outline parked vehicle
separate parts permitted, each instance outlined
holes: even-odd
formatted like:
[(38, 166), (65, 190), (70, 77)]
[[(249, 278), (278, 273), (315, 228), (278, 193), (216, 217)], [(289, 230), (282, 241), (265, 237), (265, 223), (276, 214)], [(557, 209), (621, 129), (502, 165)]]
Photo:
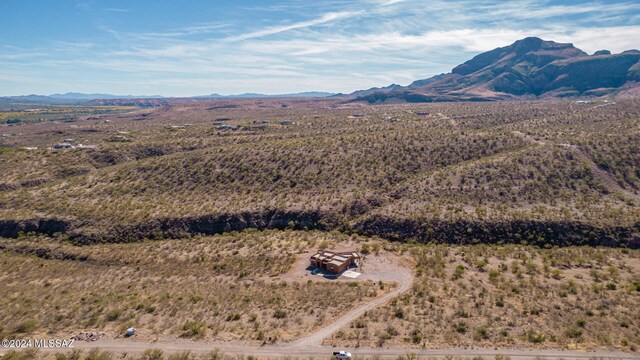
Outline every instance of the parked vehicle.
[(341, 351), (337, 352), (333, 352), (333, 358), (336, 359), (352, 359), (352, 357), (351, 353), (344, 351)]

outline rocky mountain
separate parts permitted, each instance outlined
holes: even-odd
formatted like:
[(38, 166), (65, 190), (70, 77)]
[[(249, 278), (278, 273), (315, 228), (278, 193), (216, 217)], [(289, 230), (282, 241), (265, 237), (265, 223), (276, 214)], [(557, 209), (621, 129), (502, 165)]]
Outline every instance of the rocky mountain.
[(618, 54), (612, 54), (605, 49), (590, 55), (570, 44), (566, 44), (529, 37), (515, 42), (508, 46), (499, 48), (477, 55), (470, 60), (456, 67), (449, 73), (417, 81), (405, 87), (394, 85), (392, 89), (386, 88), (358, 91), (350, 94), (350, 98), (359, 101), (367, 101), (371, 103), (397, 101), (420, 102), (447, 101), (486, 101), (518, 98), (584, 96), (599, 96), (635, 87), (640, 81), (640, 51), (631, 50)]
[(346, 96), (357, 97), (362, 97), (377, 93), (387, 93), (403, 89), (401, 85), (396, 84), (392, 84), (385, 87), (374, 87), (364, 90), (359, 90), (352, 93), (348, 95), (342, 94), (337, 94), (333, 97), (342, 97)]

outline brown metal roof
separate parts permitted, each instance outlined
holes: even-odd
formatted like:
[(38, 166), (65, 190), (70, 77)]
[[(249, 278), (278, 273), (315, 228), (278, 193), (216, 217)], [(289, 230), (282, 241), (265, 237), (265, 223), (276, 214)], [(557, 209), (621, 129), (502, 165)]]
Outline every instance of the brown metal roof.
[(326, 264), (330, 264), (338, 266), (351, 259), (357, 259), (361, 257), (355, 252), (338, 252), (327, 250), (320, 250), (309, 258), (312, 260), (316, 261), (321, 261)]

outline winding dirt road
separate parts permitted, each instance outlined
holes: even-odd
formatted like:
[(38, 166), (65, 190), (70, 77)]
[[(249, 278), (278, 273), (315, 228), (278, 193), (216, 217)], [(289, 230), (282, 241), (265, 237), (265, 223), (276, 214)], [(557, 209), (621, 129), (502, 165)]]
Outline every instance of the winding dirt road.
[[(321, 345), (324, 339), (356, 319), (365, 312), (381, 305), (411, 288), (414, 278), (413, 274), (406, 268), (399, 268), (397, 272), (385, 275), (383, 281), (394, 281), (399, 285), (393, 291), (349, 311), (335, 321), (298, 340), (270, 345), (260, 345), (238, 342), (195, 342), (183, 340), (151, 342), (137, 341), (133, 339), (112, 339), (104, 338), (96, 342), (78, 342), (74, 344), (75, 348), (85, 350), (96, 348), (114, 353), (138, 354), (150, 349), (159, 349), (166, 353), (173, 353), (181, 351), (189, 351), (193, 353), (204, 353), (217, 349), (221, 354), (236, 356), (254, 356), (271, 359), (294, 358), (306, 358), (329, 359), (333, 351), (344, 350), (351, 352), (358, 359), (396, 359), (400, 356), (414, 354), (414, 359), (424, 359), (438, 357), (484, 357), (488, 359), (500, 355), (521, 359), (541, 359), (545, 358), (566, 359), (640, 359), (640, 355), (614, 351), (582, 352), (576, 351), (475, 348), (419, 349), (370, 348), (337, 348)], [(59, 352), (59, 349), (43, 349), (49, 352)]]
[(413, 283), (413, 274), (407, 269), (401, 268), (395, 275), (393, 279), (398, 285), (396, 289), (384, 295), (351, 310), (335, 321), (309, 335), (302, 338), (286, 344), (290, 346), (307, 346), (312, 345), (316, 346), (321, 345), (324, 339), (356, 319), (367, 311), (372, 309), (386, 302), (392, 298), (410, 289)]

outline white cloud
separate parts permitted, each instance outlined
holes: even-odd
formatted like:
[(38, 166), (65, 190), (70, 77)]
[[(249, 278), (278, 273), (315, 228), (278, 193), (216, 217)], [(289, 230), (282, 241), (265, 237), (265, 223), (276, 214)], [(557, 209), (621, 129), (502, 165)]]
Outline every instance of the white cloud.
[(128, 13), (129, 11), (128, 9), (116, 8), (106, 8), (105, 11), (111, 12)]
[[(590, 53), (602, 49), (618, 52), (631, 48), (640, 48), (640, 2), (593, 2), (571, 5), (557, 5), (552, 1), (516, 0), (507, 2), (494, 0), (425, 1), (381, 0), (335, 0), (310, 3), (296, 0), (291, 0), (252, 10), (264, 12), (267, 19), (272, 13), (291, 14), (292, 20), (257, 29), (246, 23), (211, 21), (167, 29), (149, 29), (145, 32), (130, 32), (106, 23), (100, 23), (110, 40), (91, 39), (85, 42), (52, 42), (46, 47), (27, 49), (0, 45), (0, 68), (5, 70), (4, 79), (13, 79), (12, 84), (0, 84), (0, 92), (12, 92), (19, 79), (41, 79), (43, 84), (65, 83), (67, 89), (102, 86), (101, 92), (138, 93), (160, 92), (164, 95), (193, 95), (210, 93), (257, 92), (271, 93), (316, 90), (344, 92), (392, 83), (406, 84), (414, 80), (445, 72), (478, 53), (507, 45), (526, 36), (535, 36), (559, 42), (570, 42)], [(244, 32), (233, 26), (249, 26)]]
[(323, 24), (326, 24), (338, 20), (353, 17), (365, 13), (362, 11), (352, 12), (346, 11), (344, 12), (333, 12), (327, 13), (316, 19), (298, 22), (286, 25), (280, 25), (266, 28), (261, 30), (227, 38), (226, 41), (232, 41), (232, 42), (252, 39), (281, 33), (293, 30), (306, 28)]

